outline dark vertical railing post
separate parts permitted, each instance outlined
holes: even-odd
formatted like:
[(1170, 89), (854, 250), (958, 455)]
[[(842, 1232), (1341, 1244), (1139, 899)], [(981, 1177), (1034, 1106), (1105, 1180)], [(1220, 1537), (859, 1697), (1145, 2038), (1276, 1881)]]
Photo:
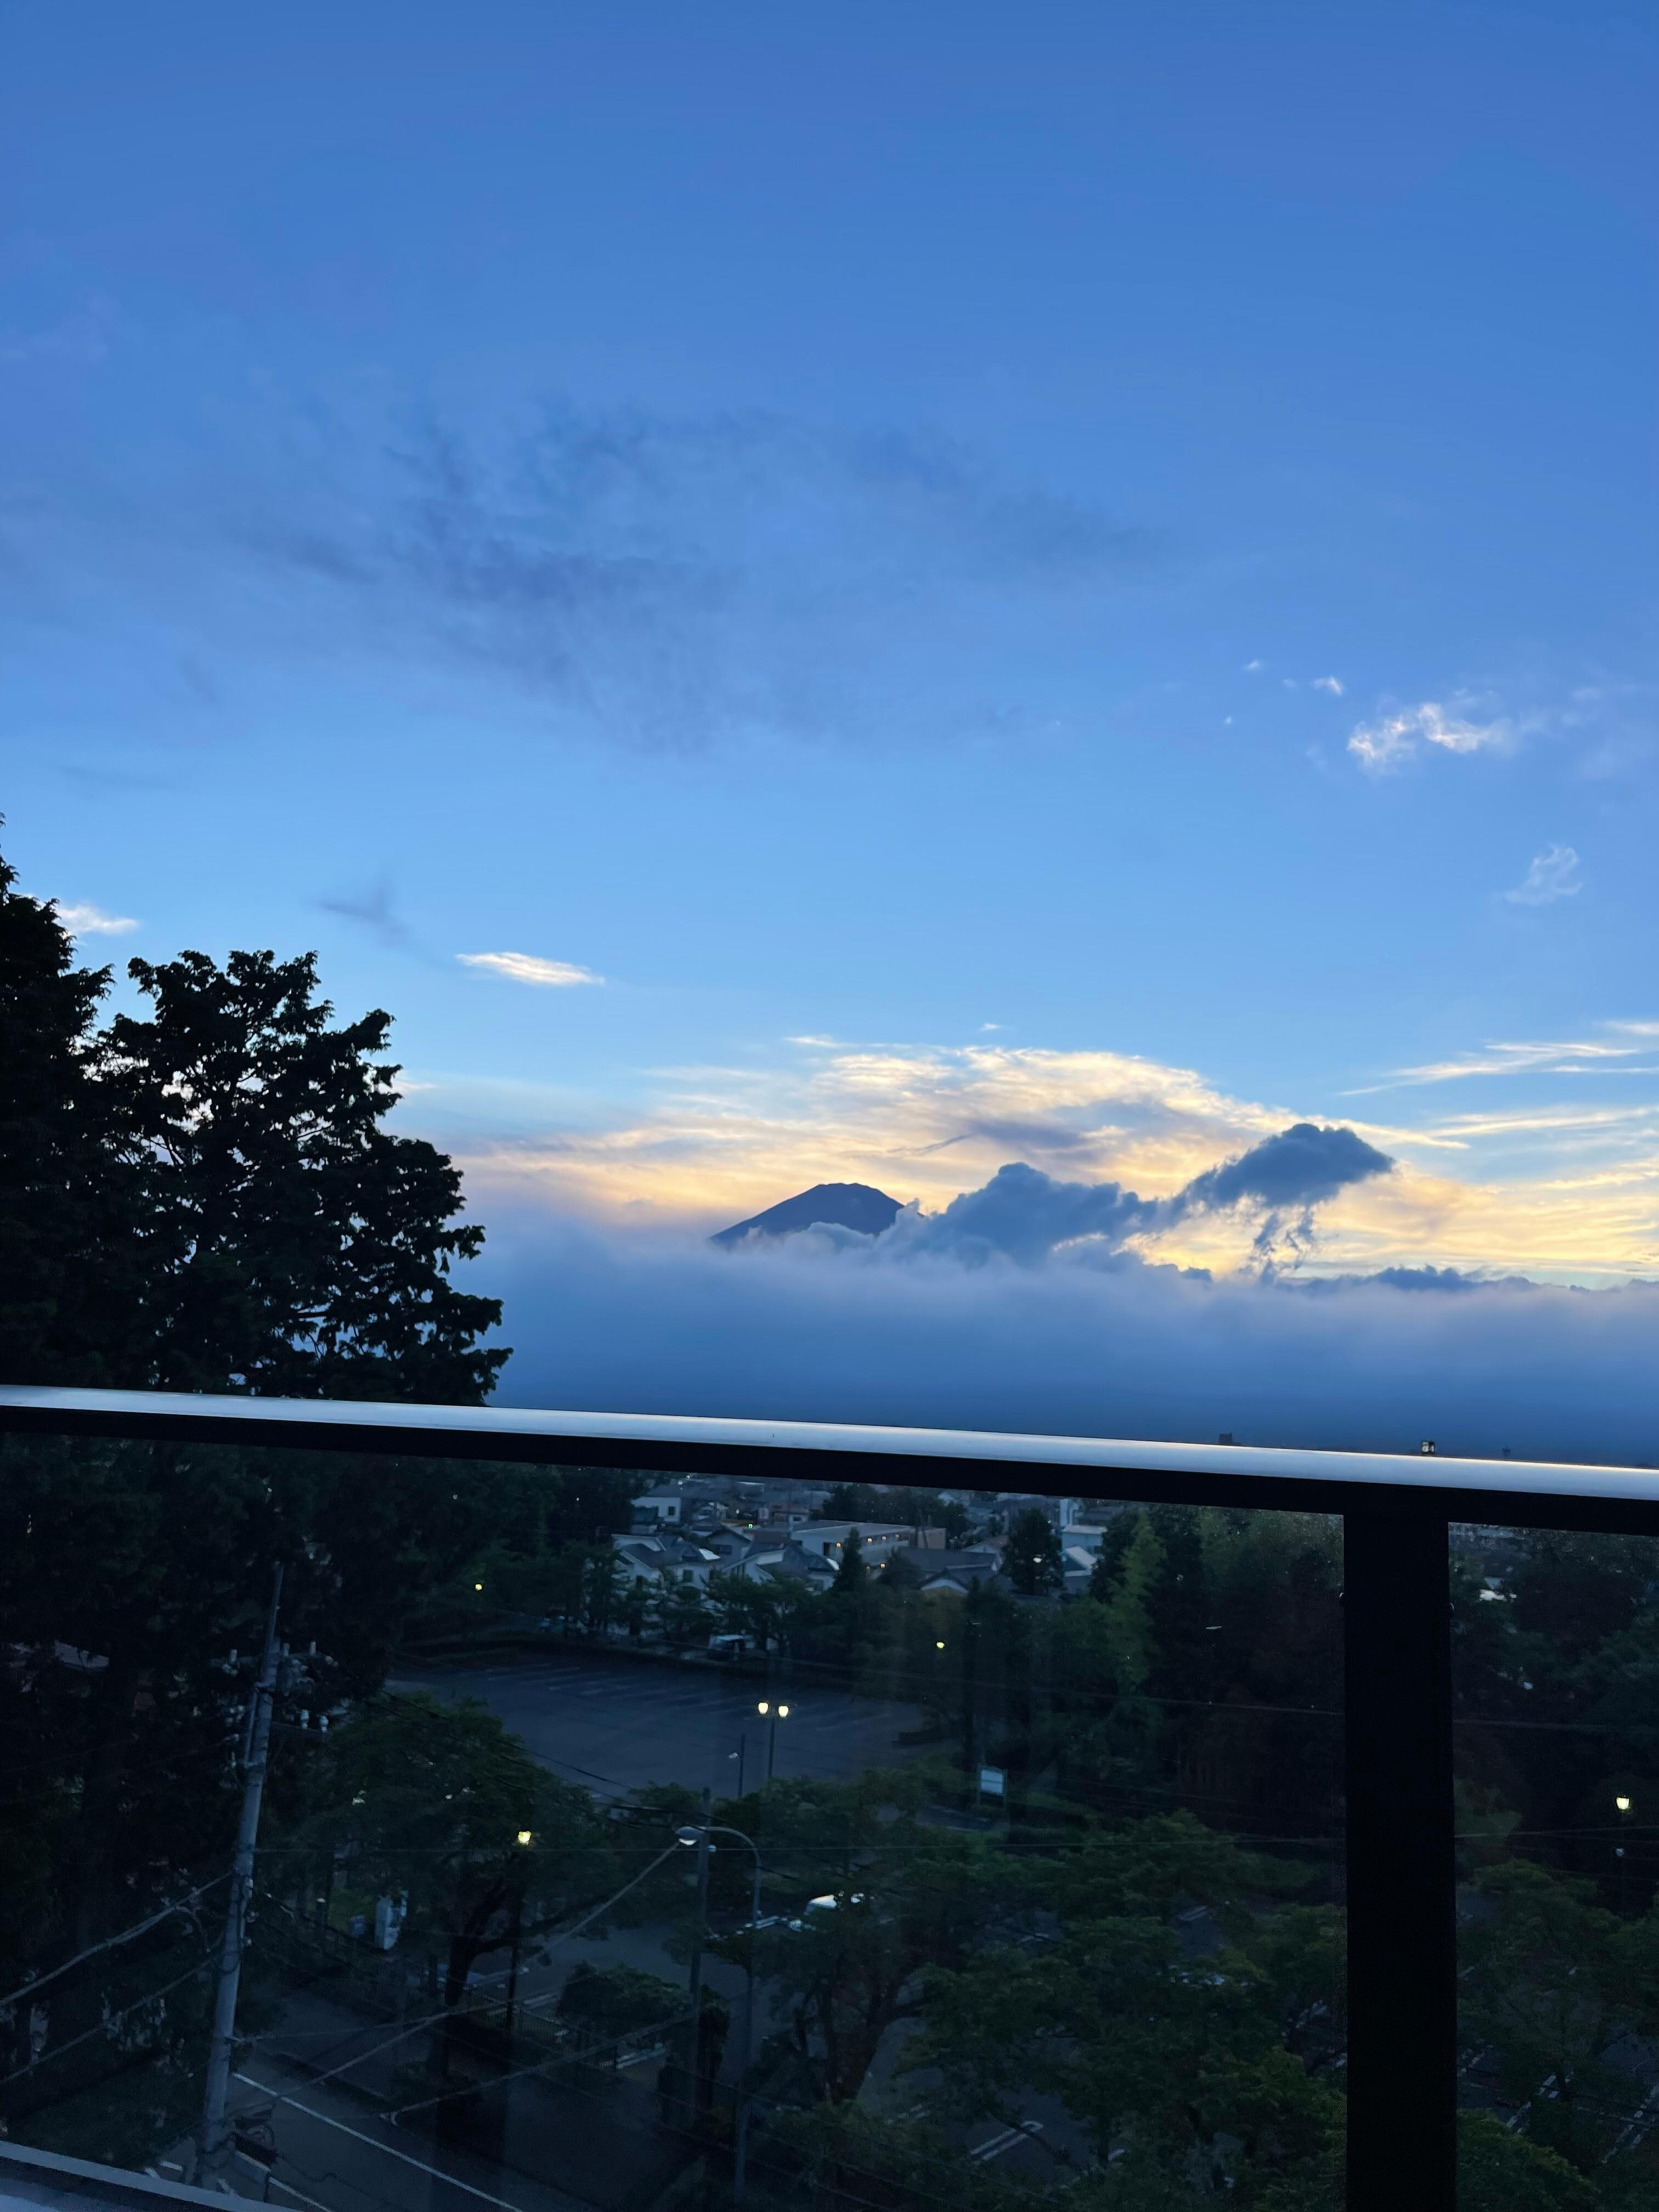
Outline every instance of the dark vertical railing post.
[(1443, 1516), (1397, 1506), (1392, 1512), (1351, 1512), (1345, 1516), (1345, 1689), (1349, 1999), (1347, 2212), (1454, 2212), (1455, 2192), (1455, 1931), (1448, 1525)]

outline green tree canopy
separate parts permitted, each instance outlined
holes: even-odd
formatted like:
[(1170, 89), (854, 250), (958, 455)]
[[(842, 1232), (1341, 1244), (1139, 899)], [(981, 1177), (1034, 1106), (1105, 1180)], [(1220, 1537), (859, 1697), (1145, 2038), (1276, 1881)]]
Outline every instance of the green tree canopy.
[(7, 1262), (0, 1284), (0, 1375), (15, 1381), (481, 1403), (508, 1353), (478, 1342), (500, 1320), (499, 1303), (459, 1289), (452, 1275), (483, 1243), (482, 1228), (458, 1224), (463, 1201), (454, 1165), (426, 1142), (392, 1135), (383, 1124), (398, 1101), (396, 1066), (384, 1059), (391, 1017), (378, 1009), (338, 1028), (319, 990), (314, 956), (234, 951), (222, 966), (197, 951), (161, 964), (134, 959), (128, 969), (152, 1010), (94, 1027), (110, 971), (81, 969), (55, 905), (17, 892), (15, 869), (0, 860), (0, 1232)]
[(454, 1262), (477, 1255), (483, 1231), (453, 1224), (462, 1204), (458, 1171), (428, 1143), (392, 1135), (381, 1124), (397, 1102), (396, 1067), (382, 1060), (391, 1018), (380, 1010), (335, 1029), (309, 953), (283, 963), (269, 952), (232, 952), (222, 969), (198, 951), (159, 966), (135, 959), (128, 970), (155, 1007), (148, 1020), (118, 1014), (99, 1042), (94, 1066), (128, 1164), (142, 1170), (153, 1229), (154, 1269), (150, 1291), (153, 1379), (170, 1388), (477, 1403), (489, 1392), (507, 1352), (477, 1349), (477, 1339), (500, 1321), (500, 1303), (458, 1290), (449, 1279)]
[(444, 2002), (455, 2005), (478, 1957), (519, 1936), (532, 1942), (604, 1897), (617, 1883), (617, 1867), (602, 1820), (587, 1792), (548, 1772), (485, 1705), (471, 1700), (447, 1705), (423, 1694), (386, 1698), (336, 1733), (310, 1784), (320, 1805), (307, 1832), (318, 1845), (346, 1854), (357, 1887), (409, 1898), (411, 1941), (425, 1941), (442, 1960)]
[(1003, 1572), (1015, 1590), (1024, 1595), (1039, 1595), (1061, 1588), (1064, 1579), (1064, 1560), (1059, 1536), (1047, 1512), (1038, 1506), (1027, 1506), (1015, 1514), (1010, 1522), (1003, 1554)]

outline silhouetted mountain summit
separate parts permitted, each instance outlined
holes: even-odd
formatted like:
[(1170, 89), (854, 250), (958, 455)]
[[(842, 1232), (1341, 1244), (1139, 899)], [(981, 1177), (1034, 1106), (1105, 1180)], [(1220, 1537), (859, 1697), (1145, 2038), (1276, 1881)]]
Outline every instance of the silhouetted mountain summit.
[(780, 1237), (823, 1222), (870, 1235), (877, 1235), (889, 1228), (901, 1209), (899, 1202), (875, 1188), (858, 1183), (821, 1183), (713, 1236), (709, 1241), (721, 1246), (736, 1245), (752, 1231), (764, 1237)]

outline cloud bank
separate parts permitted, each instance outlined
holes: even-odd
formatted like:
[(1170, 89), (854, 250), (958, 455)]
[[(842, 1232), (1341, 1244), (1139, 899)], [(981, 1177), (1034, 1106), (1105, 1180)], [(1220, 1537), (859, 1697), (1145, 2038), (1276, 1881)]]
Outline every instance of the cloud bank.
[(1314, 1212), (1351, 1188), (1389, 1179), (1394, 1163), (1351, 1130), (1304, 1123), (1276, 1133), (1160, 1200), (1117, 1184), (1066, 1182), (1013, 1163), (934, 1215), (908, 1207), (878, 1237), (823, 1226), (724, 1250), (686, 1236), (520, 1218), (493, 1239), (483, 1272), (504, 1299), (514, 1353), (500, 1395), (503, 1404), (1208, 1441), (1226, 1431), (1243, 1441), (1330, 1449), (1410, 1449), (1427, 1436), (1447, 1452), (1643, 1462), (1659, 1454), (1659, 1391), (1650, 1378), (1659, 1283), (1598, 1292), (1474, 1279), (1452, 1269), (1393, 1267), (1367, 1277), (1306, 1279), (1267, 1267), (1222, 1279), (1146, 1261), (1133, 1246), (1146, 1231), (1194, 1213), (1238, 1208), (1308, 1237)]
[(918, 1250), (902, 1266), (810, 1234), (732, 1255), (684, 1237), (624, 1234), (563, 1221), (496, 1228), (481, 1271), (507, 1302), (507, 1339), (516, 1346), (498, 1395), (504, 1405), (850, 1421), (1205, 1441), (1229, 1430), (1244, 1442), (1333, 1449), (1411, 1449), (1429, 1436), (1446, 1452), (1643, 1462), (1659, 1456), (1659, 1397), (1651, 1377), (1659, 1285), (1601, 1292), (1467, 1284), (1453, 1297), (1424, 1277), (1303, 1287), (1268, 1278), (1210, 1282), (1121, 1255), (1106, 1268), (1062, 1254), (1035, 1267), (1000, 1252), (969, 1267), (955, 1255)]

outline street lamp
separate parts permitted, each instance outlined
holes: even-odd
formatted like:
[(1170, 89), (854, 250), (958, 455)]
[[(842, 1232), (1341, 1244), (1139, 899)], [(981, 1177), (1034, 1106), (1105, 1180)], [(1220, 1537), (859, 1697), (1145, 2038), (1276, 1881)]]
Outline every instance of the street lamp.
[(769, 1723), (768, 1782), (775, 1778), (776, 1727), (778, 1721), (788, 1718), (790, 1709), (787, 1703), (778, 1703), (775, 1711), (769, 1700), (763, 1699), (757, 1702), (757, 1713)]
[[(728, 1826), (717, 1824), (702, 1827), (685, 1826), (677, 1831), (677, 1840), (684, 1846), (707, 1845), (709, 1836), (724, 1833), (733, 1837), (745, 1844), (752, 1855), (749, 1956), (745, 2000), (744, 2063), (738, 2092), (735, 2135), (732, 2193), (734, 2203), (742, 2202), (745, 2191), (749, 2102), (746, 2082), (754, 2056), (755, 1999), (755, 1966), (754, 1942), (761, 1916), (762, 1860), (757, 1846), (747, 1834)], [(779, 1716), (787, 1717), (787, 1705), (779, 1707)], [(765, 1715), (768, 1707), (763, 1700), (759, 1709)]]
[[(1624, 1911), (1627, 1900), (1627, 1875), (1628, 1862), (1625, 1843), (1621, 1841), (1615, 1850), (1615, 1856), (1620, 1863), (1620, 1911)], [(1632, 1809), (1632, 1800), (1628, 1795), (1618, 1794), (1614, 1800), (1615, 1808), (1620, 1816), (1621, 1837), (1627, 1836), (1629, 1819)]]

